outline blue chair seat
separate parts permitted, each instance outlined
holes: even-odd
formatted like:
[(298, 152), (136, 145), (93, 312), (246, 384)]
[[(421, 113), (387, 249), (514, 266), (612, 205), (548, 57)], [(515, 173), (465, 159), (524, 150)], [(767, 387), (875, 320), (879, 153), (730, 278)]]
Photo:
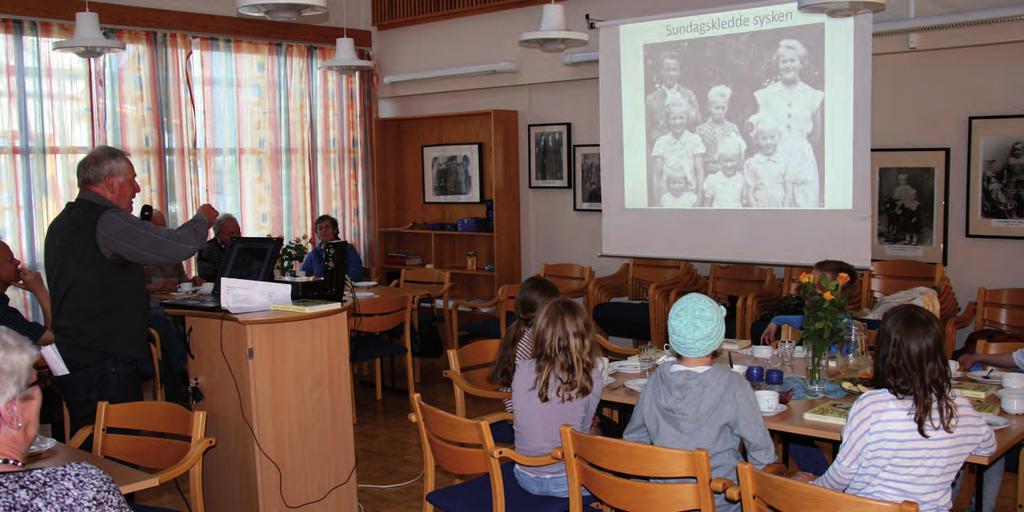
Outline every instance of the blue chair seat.
[(498, 318), (491, 318), (465, 324), (459, 327), (463, 334), (460, 334), (460, 342), (466, 342), (479, 339), (501, 339), (500, 322)]
[[(488, 475), (484, 475), (458, 484), (433, 491), (426, 496), (427, 501), (444, 512), (471, 512), (492, 510), (490, 479)], [(506, 511), (513, 512), (521, 511), (538, 512), (563, 512), (569, 509), (569, 499), (534, 495), (521, 488), (514, 475), (514, 463), (506, 463), (501, 466), (504, 488)], [(584, 505), (594, 501), (594, 497), (584, 496)]]
[(406, 354), (406, 348), (390, 341), (386, 338), (377, 334), (357, 334), (352, 337), (351, 341), (350, 356), (350, 360), (354, 362), (366, 361), (384, 357)]
[(493, 440), (496, 443), (514, 445), (515, 439), (513, 423), (509, 421), (498, 421), (490, 424), (490, 428)]
[(608, 302), (596, 305), (593, 312), (594, 321), (609, 336), (641, 340), (651, 340), (649, 309), (647, 303)]

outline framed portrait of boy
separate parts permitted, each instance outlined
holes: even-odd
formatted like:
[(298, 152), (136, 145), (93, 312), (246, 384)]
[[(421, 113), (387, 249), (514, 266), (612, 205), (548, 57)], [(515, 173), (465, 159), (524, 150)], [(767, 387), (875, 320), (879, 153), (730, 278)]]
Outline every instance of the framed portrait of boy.
[(886, 149), (872, 149), (872, 259), (881, 260), (906, 259), (946, 264), (947, 252), (949, 148)]
[(422, 145), (423, 187), (424, 203), (479, 203), (483, 201), (482, 194), (481, 143), (464, 143), (460, 144)]
[(1024, 238), (1024, 115), (1001, 115), (997, 116), (975, 116), (969, 118), (966, 237), (995, 238), (1017, 239)]
[(554, 123), (552, 124), (529, 124), (528, 129), (529, 153), (529, 188), (572, 188), (571, 125), (568, 123)]
[(574, 211), (602, 211), (602, 200), (600, 154), (599, 145), (593, 144), (574, 146), (574, 153), (573, 157), (574, 167), (573, 179), (574, 187)]

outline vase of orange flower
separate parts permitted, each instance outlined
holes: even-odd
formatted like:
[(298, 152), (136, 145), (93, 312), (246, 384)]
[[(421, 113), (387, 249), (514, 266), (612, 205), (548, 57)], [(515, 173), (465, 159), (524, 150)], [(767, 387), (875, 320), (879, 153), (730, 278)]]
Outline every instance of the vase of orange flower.
[(824, 274), (816, 276), (807, 272), (800, 275), (801, 291), (805, 304), (804, 315), (800, 338), (808, 353), (807, 377), (808, 393), (813, 396), (823, 396), (828, 379), (828, 358), (830, 347), (841, 341), (844, 333), (844, 323), (846, 303), (846, 296), (843, 289), (850, 279), (846, 273), (839, 273), (834, 279)]

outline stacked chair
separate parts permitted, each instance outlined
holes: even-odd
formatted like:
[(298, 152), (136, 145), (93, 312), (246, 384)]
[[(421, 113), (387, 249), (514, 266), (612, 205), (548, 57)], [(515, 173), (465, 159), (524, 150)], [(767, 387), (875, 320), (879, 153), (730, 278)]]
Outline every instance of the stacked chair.
[(777, 300), (781, 295), (781, 284), (777, 281), (771, 268), (740, 264), (732, 265), (723, 265), (713, 264), (710, 268), (706, 294), (720, 303), (730, 305), (729, 312), (731, 316), (726, 318), (726, 338), (749, 339), (749, 326), (752, 320), (747, 311), (749, 302), (756, 300)]

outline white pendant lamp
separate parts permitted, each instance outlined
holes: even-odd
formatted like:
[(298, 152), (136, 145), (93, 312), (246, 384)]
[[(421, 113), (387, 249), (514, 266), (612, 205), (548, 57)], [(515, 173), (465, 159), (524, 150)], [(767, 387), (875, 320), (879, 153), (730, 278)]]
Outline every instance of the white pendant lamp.
[(325, 61), (319, 65), (319, 70), (327, 70), (350, 74), (359, 71), (373, 69), (374, 65), (372, 61), (361, 59), (357, 56), (353, 39), (346, 37), (336, 38), (336, 48), (334, 57), (332, 59)]
[(75, 17), (75, 29), (71, 39), (54, 42), (52, 47), (54, 51), (61, 51), (74, 53), (80, 57), (89, 59), (102, 56), (107, 53), (123, 51), (126, 47), (124, 42), (106, 38), (101, 31), (97, 13), (89, 12), (87, 3), (85, 12), (76, 12)]
[(887, 0), (798, 0), (798, 6), (799, 10), (807, 13), (824, 14), (830, 17), (835, 17), (840, 18), (854, 16), (860, 14), (883, 12), (887, 5)]
[(545, 52), (561, 52), (567, 49), (588, 45), (589, 39), (587, 33), (569, 31), (566, 24), (564, 6), (553, 2), (543, 5), (543, 14), (540, 29), (536, 31), (522, 33), (519, 39), (519, 45), (526, 48), (540, 49)]
[(240, 14), (257, 17), (264, 17), (274, 21), (292, 21), (302, 16), (308, 16), (324, 14), (328, 11), (326, 0), (236, 0), (236, 8)]

